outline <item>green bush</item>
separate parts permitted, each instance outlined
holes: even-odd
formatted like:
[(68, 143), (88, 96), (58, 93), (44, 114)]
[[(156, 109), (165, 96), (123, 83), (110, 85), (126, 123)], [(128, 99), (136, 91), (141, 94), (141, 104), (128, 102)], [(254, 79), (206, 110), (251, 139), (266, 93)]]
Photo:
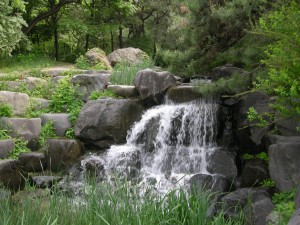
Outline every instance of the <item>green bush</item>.
[(90, 69), (91, 67), (89, 64), (89, 63), (86, 57), (82, 55), (80, 56), (76, 59), (76, 67), (80, 69)]
[(90, 99), (93, 100), (97, 100), (98, 98), (105, 97), (110, 97), (115, 98), (119, 97), (115, 94), (115, 92), (111, 90), (106, 89), (102, 91), (93, 91), (90, 96)]
[(14, 149), (11, 151), (10, 152), (8, 158), (13, 159), (17, 159), (20, 153), (30, 152), (31, 150), (27, 147), (28, 141), (26, 141), (21, 138), (16, 138), (18, 139), (14, 139), (15, 145)]
[(276, 211), (279, 215), (279, 219), (280, 219), (279, 223), (280, 225), (284, 225), (288, 223), (288, 222), (295, 210), (295, 205), (294, 200), (295, 194), (295, 190), (290, 191), (292, 192), (285, 192), (275, 193), (273, 197), (272, 198), (272, 202), (274, 203), (275, 207), (274, 211)]
[(13, 115), (13, 111), (11, 106), (7, 104), (0, 103), (0, 117), (11, 117)]
[(38, 141), (39, 145), (42, 147), (44, 146), (47, 140), (47, 139), (52, 138), (56, 136), (54, 125), (54, 122), (52, 121), (48, 121), (47, 123), (43, 125), (41, 131)]

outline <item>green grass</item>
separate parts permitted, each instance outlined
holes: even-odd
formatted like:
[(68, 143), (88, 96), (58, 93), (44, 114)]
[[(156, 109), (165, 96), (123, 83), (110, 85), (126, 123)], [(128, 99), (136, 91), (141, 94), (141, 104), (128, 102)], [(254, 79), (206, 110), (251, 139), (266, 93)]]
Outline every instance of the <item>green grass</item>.
[(148, 68), (153, 68), (154, 65), (153, 62), (149, 61), (145, 61), (141, 63), (134, 65), (129, 65), (126, 63), (121, 63), (117, 65), (113, 68), (113, 72), (112, 72), (110, 81), (112, 84), (127, 85), (132, 85), (134, 77), (138, 71)]
[(182, 190), (173, 191), (163, 196), (154, 195), (150, 190), (142, 195), (138, 194), (139, 189), (123, 184), (118, 184), (113, 186), (106, 184), (102, 184), (97, 187), (94, 185), (79, 198), (69, 198), (64, 194), (60, 192), (55, 192), (51, 197), (39, 199), (37, 198), (27, 197), (18, 204), (13, 204), (8, 200), (0, 202), (1, 209), (0, 214), (1, 224), (44, 225), (54, 225), (58, 224), (71, 225), (84, 225), (93, 224), (114, 225), (118, 224), (127, 225), (155, 225), (159, 224), (194, 225), (206, 225), (231, 224), (240, 225), (244, 224), (242, 220), (237, 221), (225, 218), (222, 213), (213, 218), (207, 218), (206, 213), (208, 205), (209, 194), (202, 194), (202, 197), (198, 194), (188, 195)]

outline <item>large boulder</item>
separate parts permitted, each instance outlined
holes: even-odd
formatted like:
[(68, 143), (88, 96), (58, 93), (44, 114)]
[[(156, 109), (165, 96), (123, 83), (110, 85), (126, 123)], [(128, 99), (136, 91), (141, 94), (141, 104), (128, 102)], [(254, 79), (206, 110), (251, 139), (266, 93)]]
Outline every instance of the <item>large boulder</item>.
[(7, 104), (11, 106), (13, 110), (13, 114), (19, 116), (24, 115), (29, 107), (30, 107), (30, 100), (28, 95), (23, 93), (14, 92), (4, 91), (0, 91), (0, 103), (2, 103)]
[(295, 208), (298, 209), (300, 208), (300, 187), (298, 187), (298, 188), (295, 195)]
[(127, 132), (133, 124), (134, 122), (139, 120), (141, 116), (144, 109), (142, 105), (136, 100), (120, 99), (99, 99), (94, 101), (90, 101), (84, 105), (80, 113), (75, 126), (75, 135), (85, 143), (86, 145), (91, 146), (103, 148), (109, 147), (112, 144), (117, 144), (124, 143), (126, 139)]
[(261, 92), (252, 92), (252, 93), (245, 95), (238, 100), (236, 104), (234, 116), (234, 120), (236, 121), (236, 140), (239, 147), (242, 153), (246, 153), (255, 154), (261, 152), (262, 148), (262, 143), (263, 137), (269, 132), (269, 127), (261, 127), (253, 125), (258, 121), (254, 121), (250, 124), (247, 118), (247, 113), (250, 107), (254, 107), (255, 110), (259, 113), (270, 113), (274, 111), (268, 106), (270, 99), (265, 93)]
[(296, 210), (289, 221), (287, 225), (299, 225), (300, 223), (300, 209), (299, 209), (297, 210)]
[(157, 72), (151, 69), (144, 69), (146, 70), (142, 70), (137, 73), (134, 79), (134, 85), (138, 91), (142, 99), (143, 100), (153, 104), (160, 104), (164, 96), (164, 95), (168, 88), (172, 87), (177, 85), (176, 82), (174, 75), (169, 72)]
[(4, 187), (16, 192), (16, 191), (24, 189), (25, 185), (25, 178), (26, 176), (24, 172), (21, 167), (20, 162), (17, 160), (0, 160), (0, 182)]
[(48, 188), (52, 188), (53, 184), (54, 185), (63, 179), (63, 177), (57, 176), (31, 176), (29, 180), (30, 184), (35, 187), (38, 188), (44, 189)]
[(286, 136), (300, 136), (300, 131), (296, 128), (299, 127), (300, 127), (300, 121), (298, 117), (298, 120), (294, 118), (286, 118), (282, 117), (278, 112), (275, 115), (274, 122), (281, 135)]
[(46, 161), (45, 154), (40, 152), (28, 152), (24, 153), (21, 153), (19, 156), (19, 160), (21, 164), (23, 169), (27, 172), (42, 172), (46, 170), (47, 169), (46, 165)]
[(133, 98), (138, 97), (138, 93), (135, 87), (134, 86), (124, 85), (109, 85), (107, 88), (107, 89), (112, 91), (118, 96), (120, 96), (124, 98)]
[(269, 170), (271, 179), (275, 181), (277, 188), (281, 191), (290, 191), (299, 185), (300, 181), (300, 136), (296, 139), (288, 140), (283, 139), (275, 144), (271, 145), (268, 150), (269, 160)]
[(100, 68), (106, 70), (110, 70), (112, 69), (110, 63), (107, 58), (105, 52), (99, 48), (93, 48), (89, 50), (85, 54), (85, 56), (90, 66), (93, 67), (97, 66), (98, 67), (102, 67)]
[(231, 184), (229, 180), (222, 176), (218, 175), (198, 174), (195, 175), (190, 178), (189, 183), (191, 191), (195, 191), (193, 190), (195, 189), (199, 191), (208, 190), (214, 193), (215, 192), (225, 192), (229, 191), (230, 187)]
[(167, 91), (166, 95), (166, 99), (174, 103), (182, 103), (192, 101), (198, 99), (199, 99), (202, 97), (201, 95), (194, 86), (177, 86), (175, 87), (170, 87)]
[(252, 159), (246, 161), (244, 168), (242, 172), (241, 179), (241, 185), (244, 187), (253, 187), (260, 186), (261, 182), (266, 179), (269, 178), (268, 170), (268, 166), (266, 162), (260, 159)]
[(90, 96), (92, 92), (104, 90), (108, 85), (110, 80), (110, 74), (105, 73), (102, 73), (98, 74), (82, 74), (76, 75), (72, 77), (71, 81), (81, 94), (83, 98), (84, 101), (88, 101)]
[(40, 110), (44, 110), (48, 108), (51, 102), (51, 100), (44, 99), (42, 98), (30, 98), (30, 99), (32, 110), (38, 111)]
[(69, 114), (65, 113), (45, 113), (47, 114), (42, 114), (40, 117), (42, 121), (42, 125), (44, 125), (48, 122), (52, 121), (54, 125), (54, 129), (57, 136), (59, 136), (63, 137), (68, 129), (72, 128), (72, 123), (71, 123), (69, 118)]
[(248, 74), (248, 72), (240, 68), (231, 66), (221, 66), (213, 69), (212, 74), (211, 72), (212, 81), (216, 81), (221, 78), (228, 78), (233, 75), (236, 74), (242, 75), (244, 78), (245, 79)]
[(14, 149), (15, 145), (14, 140), (12, 139), (8, 139), (6, 140), (0, 140), (0, 159), (3, 158), (1, 159), (7, 158), (11, 150)]
[(20, 79), (21, 83), (23, 83), (27, 86), (29, 90), (32, 90), (38, 87), (43, 87), (44, 85), (44, 87), (48, 85), (48, 82), (45, 80), (41, 78), (33, 77), (27, 77), (25, 78), (21, 80)]
[(114, 66), (119, 63), (125, 63), (129, 65), (132, 65), (142, 63), (145, 59), (149, 59), (149, 57), (146, 53), (139, 49), (130, 47), (128, 48), (118, 49), (109, 54), (107, 57), (111, 65)]
[(237, 177), (238, 173), (236, 164), (235, 159), (235, 155), (231, 152), (230, 152), (223, 150), (215, 150), (206, 156), (208, 164), (207, 162), (207, 170), (210, 174), (214, 174), (223, 176), (229, 180), (232, 181)]
[(228, 194), (221, 198), (221, 210), (224, 212), (225, 216), (233, 217), (238, 218), (242, 210), (246, 215), (247, 220), (245, 224), (261, 225), (265, 225), (265, 220), (274, 207), (269, 194), (267, 190), (259, 188), (244, 188), (237, 190)]
[(26, 141), (28, 141), (28, 147), (33, 150), (36, 150), (38, 147), (38, 140), (41, 130), (41, 119), (39, 118), (34, 118), (30, 119), (24, 118), (10, 118), (2, 117), (0, 120), (1, 127), (6, 129), (9, 131), (9, 135), (14, 138), (18, 138), (20, 137), (24, 139)]
[(47, 168), (55, 172), (65, 169), (69, 167), (78, 160), (81, 155), (82, 150), (82, 146), (81, 145), (78, 141), (71, 139), (48, 139), (47, 142), (46, 146), (47, 146), (46, 154)]

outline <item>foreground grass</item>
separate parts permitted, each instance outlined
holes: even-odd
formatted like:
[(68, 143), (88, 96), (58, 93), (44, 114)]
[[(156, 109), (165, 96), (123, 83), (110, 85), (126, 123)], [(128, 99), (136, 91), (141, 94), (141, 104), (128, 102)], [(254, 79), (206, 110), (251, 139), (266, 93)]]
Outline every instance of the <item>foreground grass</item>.
[(211, 224), (215, 225), (222, 224), (234, 224), (236, 225), (243, 224), (243, 220), (235, 221), (231, 219), (225, 219), (221, 213), (213, 218), (207, 218), (206, 214), (208, 206), (209, 194), (202, 194), (201, 198), (199, 194), (189, 195), (182, 191), (174, 191), (160, 197), (154, 196), (150, 191), (140, 197), (137, 189), (128, 187), (127, 185), (119, 185), (112, 187), (104, 184), (100, 187), (92, 187), (87, 194), (83, 194), (80, 199), (70, 198), (60, 192), (56, 192), (48, 198), (41, 199), (25, 198), (22, 202), (12, 204), (9, 200), (0, 202), (0, 218), (1, 224), (43, 225), (54, 224), (72, 225), (98, 224), (111, 225), (121, 224), (139, 225), (144, 224), (148, 225), (167, 224), (204, 225)]

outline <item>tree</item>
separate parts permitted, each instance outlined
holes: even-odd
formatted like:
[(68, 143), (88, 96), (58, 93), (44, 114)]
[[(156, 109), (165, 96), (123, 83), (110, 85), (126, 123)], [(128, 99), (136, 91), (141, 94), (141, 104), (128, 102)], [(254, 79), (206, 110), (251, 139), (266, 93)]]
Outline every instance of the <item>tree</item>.
[(12, 1), (5, 0), (0, 2), (0, 56), (3, 56), (10, 55), (13, 50), (17, 47), (20, 41), (26, 38), (20, 29), (24, 26), (26, 26), (26, 22), (23, 19), (20, 12), (24, 11), (25, 7), (24, 3), (22, 0), (18, 0)]

